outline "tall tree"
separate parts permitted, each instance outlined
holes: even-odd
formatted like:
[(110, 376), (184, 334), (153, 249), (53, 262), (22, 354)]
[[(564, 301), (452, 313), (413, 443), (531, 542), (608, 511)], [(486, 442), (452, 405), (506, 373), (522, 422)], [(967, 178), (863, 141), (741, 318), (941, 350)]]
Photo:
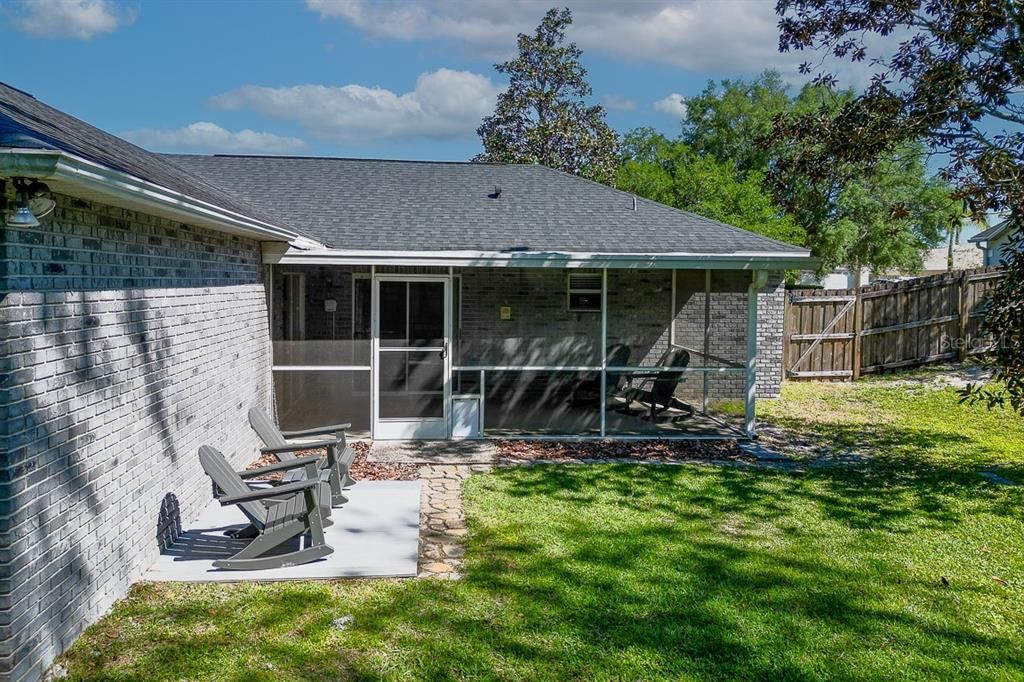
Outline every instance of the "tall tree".
[(698, 153), (682, 141), (671, 141), (648, 127), (628, 132), (623, 141), (623, 163), (619, 170), (617, 187), (622, 190), (733, 225), (776, 239), (798, 245), (804, 245), (805, 233), (762, 189), (762, 174), (754, 170), (741, 177), (733, 163), (721, 161), (711, 155)]
[[(938, 244), (946, 233), (948, 222), (945, 215), (954, 205), (941, 183), (929, 178), (923, 161), (924, 151), (920, 145), (906, 144), (872, 167), (848, 165), (810, 179), (801, 173), (775, 174), (769, 188), (776, 204), (782, 207), (807, 233), (807, 244), (828, 270), (837, 265), (849, 266), (857, 273), (864, 267), (877, 271), (912, 270), (921, 266), (922, 251)], [(697, 152), (714, 156), (723, 162), (733, 162), (742, 180), (754, 174), (762, 179), (800, 150), (771, 136), (778, 116), (821, 110), (833, 113), (855, 96), (852, 91), (834, 92), (821, 85), (807, 84), (793, 96), (779, 74), (768, 70), (753, 81), (733, 80), (710, 85), (699, 95), (687, 101), (687, 115), (682, 128), (682, 140)]]
[(580, 61), (583, 52), (572, 42), (565, 44), (565, 30), (573, 21), (569, 9), (550, 9), (532, 35), (518, 34), (518, 57), (495, 66), (497, 71), (509, 77), (509, 87), (498, 96), (496, 111), (485, 119), (477, 131), (485, 151), (474, 160), (513, 163), (537, 163), (609, 184), (613, 184), (618, 158), (616, 133), (606, 124), (604, 108), (585, 102), (593, 92), (586, 79), (586, 71)]
[[(871, 165), (900, 145), (923, 139), (931, 152), (946, 160), (943, 173), (974, 212), (1001, 210), (1009, 213), (1014, 234), (1005, 263), (1008, 271), (986, 305), (986, 325), (999, 339), (993, 356), (998, 378), (1004, 382), (1005, 390), (986, 390), (974, 385), (964, 393), (967, 400), (986, 400), (990, 405), (1007, 404), (1024, 414), (1024, 4), (1016, 0), (778, 0), (781, 51), (810, 50), (825, 56), (875, 64), (877, 71), (868, 89), (833, 113), (820, 110), (779, 118), (775, 134), (778, 140), (800, 150), (773, 170), (777, 179), (795, 172), (816, 179), (828, 168)], [(870, 54), (871, 41), (877, 36), (902, 36), (897, 47), (886, 54)], [(817, 70), (815, 83), (832, 87), (837, 79), (828, 70)], [(807, 62), (801, 68), (807, 74), (817, 69)]]

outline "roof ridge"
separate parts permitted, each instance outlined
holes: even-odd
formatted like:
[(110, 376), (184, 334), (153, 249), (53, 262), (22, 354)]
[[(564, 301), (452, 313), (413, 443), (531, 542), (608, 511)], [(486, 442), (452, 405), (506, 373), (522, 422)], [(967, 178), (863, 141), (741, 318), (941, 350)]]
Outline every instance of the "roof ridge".
[(406, 159), (382, 158), (308, 155), (242, 154), (217, 153), (213, 154), (164, 154), (168, 156), (182, 156), (206, 158), (243, 158), (285, 160), (321, 160), (371, 162), (384, 163), (402, 163), (436, 165), (468, 165), (491, 166), (530, 166), (538, 164), (513, 164), (498, 162), (480, 162), (469, 160), (462, 161), (456, 160)]

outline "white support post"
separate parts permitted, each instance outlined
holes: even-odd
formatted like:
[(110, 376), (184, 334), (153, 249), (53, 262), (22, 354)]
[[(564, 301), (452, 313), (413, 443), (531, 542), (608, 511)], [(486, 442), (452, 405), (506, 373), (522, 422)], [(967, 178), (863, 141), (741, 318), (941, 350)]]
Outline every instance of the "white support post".
[[(705, 273), (704, 316), (703, 353), (702, 366), (707, 367), (709, 361), (710, 345), (710, 326), (711, 304), (711, 270), (706, 268)], [(709, 408), (709, 375), (705, 372), (703, 377), (702, 388), (702, 410), (707, 415)]]
[(371, 367), (370, 396), (371, 405), (370, 418), (370, 435), (372, 441), (376, 436), (375, 428), (377, 419), (377, 394), (378, 372), (377, 356), (379, 345), (378, 333), (377, 296), (376, 265), (370, 265), (371, 313), (371, 348), (370, 363)]
[(756, 434), (756, 373), (758, 361), (757, 330), (758, 313), (757, 296), (758, 291), (763, 288), (767, 280), (767, 271), (759, 270), (753, 272), (751, 282), (748, 288), (746, 343), (747, 352), (746, 373), (745, 410), (745, 432), (748, 438), (753, 438)]
[(484, 439), (485, 402), (486, 404), (485, 392), (485, 370), (481, 369), (479, 373), (479, 389), (480, 393), (479, 402), (479, 438)]
[(673, 268), (671, 271), (671, 309), (669, 319), (669, 349), (672, 350), (676, 344), (676, 324), (675, 324), (677, 312), (677, 270)]
[(601, 314), (601, 340), (600, 344), (601, 360), (600, 385), (600, 396), (599, 400), (600, 410), (600, 435), (603, 439), (606, 435), (606, 398), (605, 400), (607, 381), (607, 268), (602, 268)]

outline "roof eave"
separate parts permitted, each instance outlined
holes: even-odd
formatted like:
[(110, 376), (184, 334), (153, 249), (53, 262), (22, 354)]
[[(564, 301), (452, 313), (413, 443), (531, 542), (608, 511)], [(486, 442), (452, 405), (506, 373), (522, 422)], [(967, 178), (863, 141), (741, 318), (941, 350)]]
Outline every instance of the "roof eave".
[(0, 150), (0, 177), (28, 177), (45, 181), (56, 191), (73, 195), (78, 194), (186, 223), (198, 225), (262, 241), (280, 241), (289, 242), (303, 239), (299, 234), (290, 229), (264, 222), (201, 200), (123, 172), (60, 150), (9, 148)]
[(809, 252), (797, 250), (792, 252), (678, 253), (637, 254), (631, 253), (530, 252), (444, 251), (367, 251), (326, 249), (306, 250), (291, 248), (282, 253), (264, 253), (264, 262), (289, 265), (349, 265), (479, 267), (581, 268), (642, 269), (665, 269), (814, 270), (820, 266), (820, 260), (811, 256)]

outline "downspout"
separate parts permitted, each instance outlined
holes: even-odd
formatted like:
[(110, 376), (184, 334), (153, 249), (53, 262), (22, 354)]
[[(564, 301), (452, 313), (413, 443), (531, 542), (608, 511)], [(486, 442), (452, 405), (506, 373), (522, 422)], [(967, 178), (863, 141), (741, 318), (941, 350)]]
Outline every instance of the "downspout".
[(745, 406), (745, 432), (748, 438), (756, 438), (756, 374), (758, 363), (757, 327), (758, 321), (758, 309), (757, 294), (767, 284), (768, 270), (757, 270), (752, 273), (751, 283), (748, 287), (747, 314), (747, 348)]

